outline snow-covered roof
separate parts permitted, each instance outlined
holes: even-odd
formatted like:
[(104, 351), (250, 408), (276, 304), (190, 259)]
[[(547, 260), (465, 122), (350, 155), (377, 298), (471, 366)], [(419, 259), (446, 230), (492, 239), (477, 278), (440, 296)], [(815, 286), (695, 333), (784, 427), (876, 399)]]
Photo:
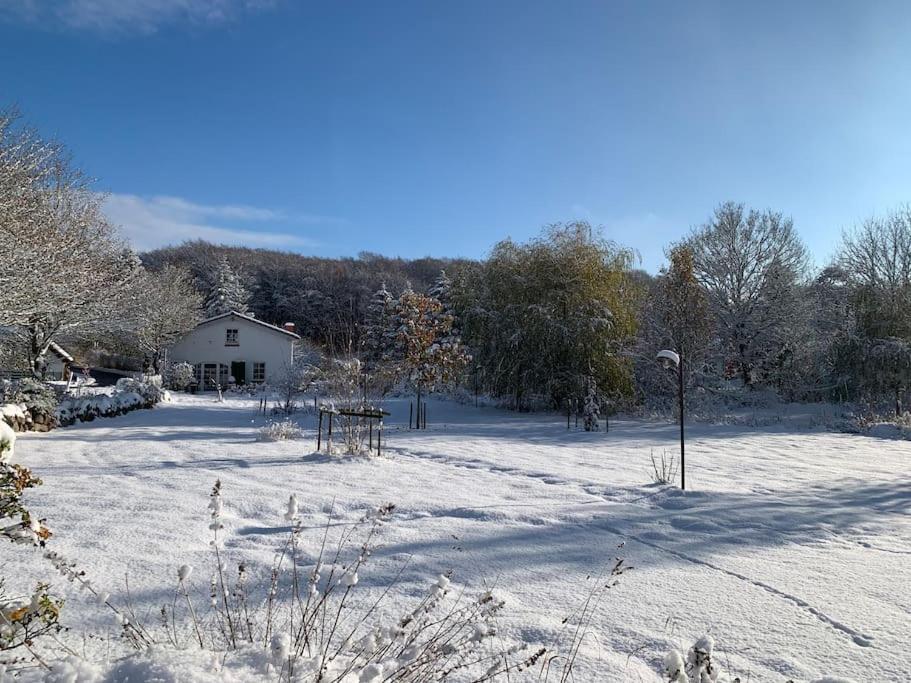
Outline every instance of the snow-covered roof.
[(66, 351), (55, 342), (51, 342), (48, 347), (50, 351), (51, 351), (61, 359), (67, 362), (74, 362), (74, 358)]
[(287, 335), (295, 339), (302, 339), (299, 335), (284, 328), (266, 323), (251, 316), (234, 311), (204, 319), (196, 327), (229, 317), (237, 317)]

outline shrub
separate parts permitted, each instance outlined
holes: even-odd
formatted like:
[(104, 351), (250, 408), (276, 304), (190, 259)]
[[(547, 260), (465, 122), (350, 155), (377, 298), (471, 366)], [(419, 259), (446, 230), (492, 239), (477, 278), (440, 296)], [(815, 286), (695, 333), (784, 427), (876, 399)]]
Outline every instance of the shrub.
[(259, 434), (259, 439), (263, 441), (279, 441), (297, 439), (302, 437), (302, 431), (296, 423), (288, 418), (280, 421), (271, 422), (260, 429)]
[(653, 451), (650, 455), (652, 466), (651, 478), (654, 483), (664, 485), (670, 485), (675, 483), (677, 478), (679, 465), (677, 457), (662, 450), (660, 461), (656, 461)]
[(194, 368), (190, 363), (184, 362), (172, 364), (169, 368), (167, 374), (167, 383), (170, 388), (175, 390), (184, 391), (192, 384), (195, 379), (195, 372)]
[(673, 650), (665, 658), (665, 680), (674, 683), (716, 683), (721, 672), (713, 660), (714, 642), (712, 636), (702, 636), (688, 651), (685, 659), (679, 651)]
[(151, 408), (160, 401), (170, 401), (170, 394), (160, 386), (160, 380), (141, 381), (129, 378), (120, 378), (113, 393), (109, 396), (101, 394), (64, 399), (56, 409), (55, 416), (60, 425), (67, 426), (79, 421), (88, 422), (100, 417), (114, 417), (140, 408)]
[(0, 404), (17, 405), (26, 413), (25, 428), (41, 431), (47, 431), (56, 426), (55, 413), (57, 402), (57, 396), (54, 390), (49, 386), (32, 378), (23, 378), (18, 380), (4, 381), (0, 390)]

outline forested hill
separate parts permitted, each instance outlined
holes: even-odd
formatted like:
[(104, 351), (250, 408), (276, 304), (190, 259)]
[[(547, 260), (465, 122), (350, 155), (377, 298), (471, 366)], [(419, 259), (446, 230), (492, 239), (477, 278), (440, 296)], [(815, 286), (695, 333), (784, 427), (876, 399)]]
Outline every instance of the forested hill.
[(294, 322), (302, 335), (335, 350), (343, 351), (356, 348), (371, 296), (384, 282), (389, 291), (398, 294), (409, 280), (415, 291), (426, 291), (444, 269), (452, 275), (471, 262), (464, 259), (421, 258), (412, 260), (362, 253), (356, 258), (324, 258), (283, 251), (219, 245), (198, 240), (141, 254), (142, 263), (150, 270), (158, 270), (168, 264), (184, 266), (191, 271), (203, 295), (209, 290), (220, 258), (226, 256), (250, 294), (249, 308), (260, 319), (272, 323)]

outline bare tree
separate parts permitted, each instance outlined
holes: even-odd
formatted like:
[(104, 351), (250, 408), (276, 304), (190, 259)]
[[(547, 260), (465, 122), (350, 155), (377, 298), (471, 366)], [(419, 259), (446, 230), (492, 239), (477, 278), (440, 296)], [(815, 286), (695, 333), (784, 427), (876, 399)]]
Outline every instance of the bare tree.
[(132, 285), (136, 292), (129, 302), (129, 308), (123, 313), (129, 324), (128, 335), (143, 356), (147, 367), (155, 374), (160, 374), (162, 357), (164, 349), (192, 329), (199, 321), (202, 298), (194, 284), (193, 278), (187, 270), (176, 266), (168, 265), (158, 272), (142, 271)]
[(273, 382), (273, 387), (281, 399), (281, 410), (289, 415), (295, 411), (297, 398), (313, 386), (314, 382), (321, 376), (321, 370), (322, 356), (317, 348), (307, 343), (302, 343), (296, 348), (293, 362), (284, 367)]
[(786, 341), (797, 310), (793, 304), (799, 284), (805, 279), (808, 267), (807, 251), (793, 227), (793, 222), (778, 212), (746, 210), (742, 204), (728, 202), (718, 207), (708, 223), (694, 230), (685, 243), (692, 250), (694, 274), (707, 293), (721, 340), (730, 355), (729, 360), (746, 385), (752, 385), (761, 377)]
[(884, 218), (872, 218), (845, 234), (836, 260), (853, 291), (854, 306), (860, 331), (870, 338), (911, 337), (911, 207), (905, 206)]
[(0, 324), (18, 327), (27, 341), (27, 354), (34, 375), (43, 375), (47, 350), (54, 339), (63, 334), (111, 323), (113, 313), (128, 294), (127, 285), (138, 271), (139, 263), (104, 217), (101, 209), (103, 198), (92, 190), (86, 176), (74, 167), (62, 146), (44, 141), (32, 130), (16, 126), (16, 113), (0, 113), (0, 239), (4, 245), (4, 257), (0, 262)]

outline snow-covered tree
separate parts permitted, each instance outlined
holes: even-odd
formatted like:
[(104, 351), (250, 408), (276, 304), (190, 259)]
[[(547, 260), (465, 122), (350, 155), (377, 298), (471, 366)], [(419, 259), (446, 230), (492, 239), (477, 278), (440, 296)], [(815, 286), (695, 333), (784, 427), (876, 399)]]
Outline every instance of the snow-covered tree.
[(710, 221), (694, 231), (684, 244), (692, 253), (694, 275), (706, 292), (721, 342), (733, 371), (749, 386), (766, 381), (769, 369), (790, 338), (792, 329), (806, 309), (795, 305), (800, 285), (804, 283), (808, 265), (806, 249), (794, 229), (792, 221), (781, 214), (770, 211), (746, 210), (742, 204), (728, 202), (718, 207)]
[(852, 289), (853, 304), (860, 334), (869, 338), (881, 338), (892, 337), (911, 338), (911, 207), (904, 207), (883, 218), (871, 218), (855, 229), (844, 234), (836, 261)]
[(497, 244), (487, 262), (465, 273), (454, 287), (454, 301), (462, 321), (462, 334), (476, 360), (474, 370), (483, 388), (496, 396), (510, 396), (516, 409), (524, 408), (538, 400), (562, 408), (568, 400), (582, 400), (588, 376), (594, 376), (604, 395), (629, 395), (632, 390), (632, 367), (627, 352), (637, 329), (636, 314), (641, 291), (629, 274), (633, 254), (604, 239), (587, 222), (547, 227), (542, 236), (524, 245), (507, 240)]
[(0, 241), (3, 245), (4, 258), (0, 260), (0, 324), (14, 327), (23, 341), (33, 374), (43, 377), (48, 347), (59, 336), (116, 325), (115, 313), (132, 292), (128, 285), (139, 271), (139, 262), (106, 219), (102, 210), (103, 197), (94, 191), (85, 175), (74, 168), (63, 146), (43, 141), (34, 131), (17, 126), (14, 113), (0, 114)]
[(296, 409), (296, 402), (298, 397), (312, 387), (314, 383), (321, 374), (322, 355), (317, 348), (305, 342), (296, 347), (293, 361), (284, 367), (276, 376), (272, 382), (272, 387), (280, 397), (282, 410), (289, 415)]
[(585, 431), (598, 431), (601, 412), (600, 405), (600, 397), (598, 393), (597, 384), (594, 378), (590, 378), (587, 382), (586, 393), (583, 409), (583, 422)]
[(434, 282), (429, 289), (427, 294), (440, 302), (443, 312), (447, 314), (453, 315), (452, 294), (452, 281), (447, 274), (445, 270), (441, 270), (439, 277)]
[(147, 368), (155, 374), (161, 374), (161, 362), (164, 349), (194, 328), (200, 319), (201, 297), (188, 270), (169, 265), (157, 272), (142, 271), (133, 286), (137, 289), (137, 296), (131, 298), (131, 305), (124, 313), (129, 325), (128, 337), (144, 357)]
[(394, 341), (390, 328), (390, 324), (395, 311), (395, 299), (387, 289), (384, 281), (380, 287), (373, 295), (367, 309), (366, 328), (364, 336), (364, 357), (368, 367), (374, 368), (380, 364), (389, 351)]
[(235, 312), (246, 314), (248, 310), (249, 295), (227, 257), (223, 255), (219, 261), (212, 278), (212, 283), (208, 294), (205, 299), (204, 306), (206, 317), (212, 317), (226, 313)]
[(469, 354), (458, 338), (452, 336), (452, 317), (443, 313), (441, 303), (432, 297), (414, 292), (409, 286), (397, 300), (391, 322), (395, 343), (390, 357), (390, 361), (399, 377), (406, 380), (415, 390), (419, 406), (422, 395), (442, 385), (456, 381), (469, 360)]
[(640, 317), (639, 343), (637, 347), (637, 377), (641, 391), (669, 397), (674, 395), (675, 378), (655, 362), (657, 352), (663, 349), (675, 349), (684, 359), (684, 378), (688, 385), (694, 383), (694, 376), (699, 375), (706, 363), (714, 339), (712, 320), (705, 291), (696, 278), (693, 269), (692, 252), (684, 245), (676, 245), (668, 254), (670, 263), (649, 285), (649, 294), (645, 299)]

